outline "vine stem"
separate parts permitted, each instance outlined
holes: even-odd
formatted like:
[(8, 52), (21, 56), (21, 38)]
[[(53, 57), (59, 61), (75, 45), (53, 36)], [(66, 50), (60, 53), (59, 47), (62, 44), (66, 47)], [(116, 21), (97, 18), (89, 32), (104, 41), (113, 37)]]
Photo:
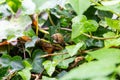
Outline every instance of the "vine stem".
[[(82, 33), (82, 35), (86, 36), (93, 39), (102, 40), (112, 39), (116, 39), (116, 38), (120, 37), (120, 36), (110, 37), (109, 38), (99, 37), (87, 34), (88, 33)], [(70, 32), (73, 30), (66, 28), (61, 28), (61, 30), (71, 31)], [(50, 28), (44, 28), (42, 29), (48, 30)]]
[[(82, 33), (83, 35), (88, 37), (91, 38), (95, 39), (100, 40), (113, 39), (118, 38), (120, 36), (106, 38), (100, 37), (95, 36), (84, 33)], [(71, 29), (64, 28), (60, 28), (63, 30), (72, 31)]]
[(118, 37), (119, 36), (115, 37), (112, 37), (106, 38), (93, 36), (90, 35), (85, 33), (81, 33), (84, 35), (90, 38), (97, 39), (97, 40), (101, 40), (114, 39)]

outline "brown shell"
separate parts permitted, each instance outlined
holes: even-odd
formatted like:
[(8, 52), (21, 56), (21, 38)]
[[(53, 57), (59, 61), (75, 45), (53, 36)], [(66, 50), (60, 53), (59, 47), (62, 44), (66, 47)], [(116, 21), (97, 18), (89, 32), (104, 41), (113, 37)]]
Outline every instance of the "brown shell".
[(51, 36), (52, 37), (54, 41), (53, 42), (61, 44), (64, 44), (64, 39), (63, 35), (59, 33), (56, 33)]

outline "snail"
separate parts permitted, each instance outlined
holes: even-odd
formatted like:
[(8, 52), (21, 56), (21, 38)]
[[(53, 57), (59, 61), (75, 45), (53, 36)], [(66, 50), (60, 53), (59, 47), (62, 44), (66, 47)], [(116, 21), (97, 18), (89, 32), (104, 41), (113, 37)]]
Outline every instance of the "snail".
[(64, 43), (64, 38), (62, 34), (60, 33), (56, 33), (51, 36), (53, 38), (53, 42), (59, 44), (64, 45), (65, 41)]

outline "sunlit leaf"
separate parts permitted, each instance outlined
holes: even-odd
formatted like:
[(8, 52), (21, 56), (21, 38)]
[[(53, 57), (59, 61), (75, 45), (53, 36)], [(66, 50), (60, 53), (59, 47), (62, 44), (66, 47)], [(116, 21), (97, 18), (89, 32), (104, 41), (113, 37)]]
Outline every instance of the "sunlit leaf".
[(120, 10), (120, 3), (111, 5), (100, 6), (96, 6), (97, 9), (105, 11), (109, 11), (115, 13), (113, 12), (118, 13), (120, 13), (119, 8)]
[(120, 20), (114, 20), (109, 18), (105, 18), (106, 21), (108, 26), (112, 28), (114, 30), (119, 30), (120, 32), (120, 27), (119, 23), (120, 25)]
[(55, 78), (51, 78), (44, 76), (43, 75), (42, 80), (59, 80)]
[(31, 76), (30, 70), (26, 68), (24, 69), (23, 70), (18, 72), (18, 73), (22, 78), (24, 80), (30, 80)]
[(76, 54), (77, 54), (77, 52), (84, 44), (84, 42), (80, 42), (75, 45), (66, 46), (66, 48), (70, 56), (72, 56)]
[(23, 0), (22, 3), (23, 12), (26, 14), (34, 14), (35, 12), (36, 5), (34, 4), (32, 0)]
[(90, 0), (68, 0), (68, 4), (69, 2), (71, 4), (73, 8), (76, 12), (78, 15), (82, 15), (90, 6)]
[(75, 68), (72, 70), (67, 74), (60, 79), (61, 80), (79, 80), (90, 79), (91, 80), (91, 78), (100, 77), (102, 77), (110, 74), (115, 70), (115, 66), (114, 63), (108, 63), (108, 60), (103, 60), (99, 61), (95, 61), (87, 63), (85, 63), (76, 68)]
[(55, 68), (58, 63), (58, 62), (47, 60), (43, 62), (43, 65), (49, 76), (51, 76), (55, 70)]
[(11, 15), (11, 14), (8, 10), (8, 6), (6, 4), (0, 5), (0, 15), (1, 13), (0, 18), (3, 17), (1, 18), (6, 17)]
[(74, 57), (72, 58), (66, 59), (60, 62), (57, 66), (62, 69), (66, 69), (70, 66), (68, 65), (73, 62), (75, 58)]
[(21, 76), (23, 80), (30, 80), (31, 76), (31, 72), (30, 71), (32, 68), (32, 66), (30, 65), (31, 64), (26, 61), (23, 62), (23, 63), (25, 67), (23, 70), (18, 72), (19, 75), (20, 73), (20, 77)]
[(73, 21), (72, 28), (72, 39), (73, 39), (81, 35), (82, 33), (87, 32), (92, 32), (96, 31), (98, 27), (98, 23), (96, 21), (92, 20), (86, 20), (88, 19), (84, 16), (75, 16), (77, 17), (73, 18), (72, 23)]
[(12, 11), (16, 13), (19, 8), (21, 7), (21, 1), (19, 0), (6, 0), (7, 4), (8, 4)]
[[(120, 45), (120, 38), (115, 38), (117, 39), (112, 39), (104, 40), (104, 44), (106, 48), (113, 47), (115, 47), (116, 45), (116, 47)], [(117, 35), (113, 32), (108, 32), (103, 35), (105, 38), (114, 37)]]
[[(54, 61), (58, 62), (57, 68), (58, 67), (62, 69), (66, 69), (70, 66), (68, 65), (73, 62), (75, 58), (74, 57), (72, 58), (68, 58), (71, 56), (68, 54), (65, 54), (63, 55), (54, 56), (53, 58), (53, 62)], [(54, 54), (56, 54), (55, 52)]]
[[(120, 57), (120, 50), (118, 49), (112, 49), (114, 48), (109, 49), (108, 47), (108, 49), (104, 48), (106, 49), (101, 49), (91, 52), (87, 53), (90, 55), (94, 58), (100, 60), (105, 60), (103, 59), (108, 60), (107, 64), (108, 63), (120, 63), (120, 59), (119, 61)], [(109, 61), (109, 60), (110, 60), (111, 61)]]
[(0, 31), (1, 32), (0, 35), (0, 40), (5, 39), (9, 40), (7, 41), (12, 41), (18, 39), (16, 38), (20, 37), (24, 35), (24, 31), (28, 25), (32, 23), (32, 22), (29, 16), (20, 16), (22, 17), (12, 19), (11, 21), (3, 20), (0, 21), (1, 28)]
[(52, 8), (56, 6), (58, 3), (59, 5), (58, 0), (33, 0), (34, 4), (35, 2), (36, 8), (37, 13), (39, 9), (39, 11), (40, 11)]
[(30, 47), (34, 47), (36, 42), (38, 39), (38, 37), (34, 36), (33, 38), (32, 36), (32, 41), (29, 41), (25, 43), (25, 47), (27, 48)]

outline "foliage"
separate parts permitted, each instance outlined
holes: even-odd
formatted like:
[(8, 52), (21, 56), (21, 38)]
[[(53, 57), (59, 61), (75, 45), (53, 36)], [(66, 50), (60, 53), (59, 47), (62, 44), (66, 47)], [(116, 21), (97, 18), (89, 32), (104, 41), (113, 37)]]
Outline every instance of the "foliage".
[(0, 58), (0, 80), (116, 80), (120, 79), (120, 0), (0, 0)]

